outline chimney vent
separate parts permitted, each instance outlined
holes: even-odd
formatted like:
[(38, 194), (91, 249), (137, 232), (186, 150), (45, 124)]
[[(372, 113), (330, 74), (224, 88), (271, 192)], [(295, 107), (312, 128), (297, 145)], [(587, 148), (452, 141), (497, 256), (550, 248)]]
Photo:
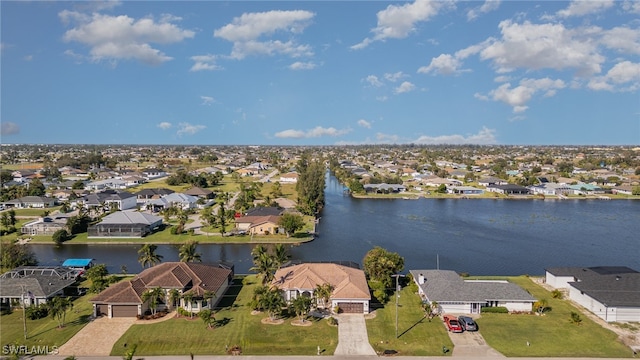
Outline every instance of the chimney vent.
[(424, 284), (425, 280), (425, 278), (423, 274), (419, 274), (419, 278), (418, 281), (420, 285)]

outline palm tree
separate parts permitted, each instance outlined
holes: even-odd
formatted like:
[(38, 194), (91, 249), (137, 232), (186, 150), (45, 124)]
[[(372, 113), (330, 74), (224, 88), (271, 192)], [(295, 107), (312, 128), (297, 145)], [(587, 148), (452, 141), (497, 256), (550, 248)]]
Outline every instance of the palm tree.
[(275, 262), (278, 264), (278, 267), (282, 265), (288, 261), (290, 257), (290, 255), (288, 252), (286, 247), (281, 243), (275, 245), (274, 252), (274, 258)]
[(156, 264), (161, 262), (163, 257), (162, 255), (156, 254), (157, 245), (153, 244), (144, 244), (138, 251), (139, 256), (138, 260), (144, 268), (148, 265), (150, 267)]
[(198, 242), (192, 240), (185, 243), (180, 247), (179, 251), (179, 255), (180, 261), (185, 262), (201, 262), (201, 254), (196, 251), (197, 249)]
[[(208, 290), (204, 292), (203, 297), (203, 301), (207, 301), (207, 303), (212, 303), (213, 299), (214, 299), (217, 297), (215, 293), (211, 291)], [(211, 308), (213, 308), (212, 304), (208, 306)]]
[(176, 304), (179, 300), (180, 298), (180, 294), (178, 290), (176, 289), (171, 289), (168, 294), (168, 298), (172, 308), (175, 308)]
[(142, 295), (142, 302), (150, 301), (149, 306), (152, 312), (152, 315), (155, 315), (159, 301), (161, 301), (167, 295), (161, 287), (156, 287), (145, 291)]
[(188, 304), (188, 310), (190, 313), (190, 315), (191, 319), (193, 315), (192, 308), (192, 303), (194, 298), (194, 294), (191, 292), (187, 292), (182, 295), (182, 297), (185, 303), (185, 309), (187, 304)]
[(212, 328), (215, 321), (215, 317), (213, 311), (209, 309), (204, 309), (199, 312), (198, 315), (203, 321), (206, 324), (207, 328)]
[(298, 296), (293, 300), (292, 305), (293, 309), (302, 322), (304, 323), (305, 317), (311, 309), (312, 303), (312, 299), (307, 296)]
[(316, 297), (316, 299), (321, 300), (322, 300), (322, 304), (325, 309), (326, 309), (330, 299), (332, 293), (335, 288), (332, 284), (328, 283), (323, 283), (325, 284), (320, 284), (316, 286), (314, 293)]
[(254, 258), (254, 266), (250, 270), (255, 272), (262, 276), (262, 281), (264, 285), (272, 281), (278, 266), (273, 256), (267, 253), (263, 253), (256, 258)]
[(268, 312), (270, 319), (273, 320), (281, 313), (282, 309), (286, 304), (278, 289), (276, 288), (269, 288), (263, 295), (259, 300), (260, 302), (260, 307)]
[(257, 244), (252, 250), (251, 253), (254, 264), (255, 264), (258, 258), (263, 254), (267, 253), (267, 250), (265, 246), (261, 244)]
[(63, 297), (55, 296), (48, 304), (48, 310), (51, 318), (58, 320), (58, 327), (63, 329), (65, 321), (66, 313), (69, 309), (73, 308), (71, 297)]

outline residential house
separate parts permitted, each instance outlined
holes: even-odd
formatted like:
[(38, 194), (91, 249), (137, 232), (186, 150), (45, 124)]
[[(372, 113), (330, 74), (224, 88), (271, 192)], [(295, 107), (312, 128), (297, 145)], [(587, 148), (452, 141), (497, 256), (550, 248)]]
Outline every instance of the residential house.
[(324, 284), (330, 284), (333, 288), (328, 304), (323, 304), (325, 308), (334, 309), (337, 305), (341, 312), (367, 314), (370, 310), (369, 305), (371, 298), (369, 288), (363, 270), (353, 263), (347, 265), (335, 263), (303, 263), (282, 267), (276, 271), (272, 285), (281, 290), (286, 302), (290, 302), (299, 296), (313, 297), (317, 287)]
[(620, 185), (622, 186), (617, 186), (612, 189), (612, 193), (615, 194), (628, 195), (632, 195), (633, 193), (633, 187), (629, 185)]
[(112, 213), (106, 216), (97, 224), (88, 227), (88, 238), (100, 237), (135, 238), (140, 238), (145, 236), (158, 229), (162, 224), (162, 218), (154, 215), (133, 210), (126, 210)]
[(486, 190), (490, 192), (494, 192), (507, 195), (529, 195), (531, 191), (527, 188), (519, 185), (511, 184), (505, 185), (492, 185), (488, 186)]
[(53, 235), (56, 231), (63, 230), (67, 230), (67, 217), (58, 217), (45, 216), (28, 222), (24, 224), (21, 228), (21, 233), (28, 235)]
[(191, 209), (196, 207), (197, 205), (198, 198), (194, 196), (181, 193), (172, 193), (157, 199), (148, 200), (144, 206), (147, 209), (152, 209), (153, 211), (157, 211), (171, 207), (176, 207), (180, 209), (186, 210)]
[(235, 219), (235, 230), (239, 232), (245, 232), (254, 235), (265, 235), (281, 233), (283, 232), (280, 228), (279, 222), (280, 216), (269, 215), (265, 216), (243, 216)]
[(566, 195), (572, 192), (571, 188), (564, 184), (551, 183), (547, 182), (543, 182), (539, 185), (531, 186), (529, 188), (532, 194), (538, 194), (554, 196), (555, 195)]
[[(159, 287), (163, 290), (165, 297), (160, 303), (156, 310), (163, 310), (173, 308), (176, 304), (170, 304), (168, 298), (171, 290), (177, 290), (181, 297), (177, 305), (189, 311), (197, 313), (204, 309), (212, 309), (220, 302), (230, 285), (234, 274), (233, 267), (227, 264), (210, 264), (179, 262), (166, 262), (145, 269), (131, 280), (117, 283), (110, 286), (92, 299), (94, 316), (106, 315), (110, 318), (119, 317), (132, 317), (141, 316), (150, 311), (149, 300), (145, 302), (142, 298), (145, 291)], [(192, 295), (191, 303), (185, 300), (184, 295)], [(205, 294), (213, 294), (212, 298), (206, 299)]]
[(162, 178), (167, 176), (168, 174), (163, 170), (162, 170), (155, 168), (151, 168), (149, 169), (145, 169), (141, 171), (144, 177), (148, 180), (150, 180)]
[(164, 196), (169, 194), (174, 193), (174, 191), (166, 188), (147, 188), (134, 193), (137, 199), (137, 204), (144, 204), (147, 200), (158, 199)]
[(391, 193), (398, 193), (406, 191), (406, 187), (404, 185), (394, 184), (390, 184), (383, 183), (379, 184), (365, 184), (364, 186), (365, 192), (370, 193), (382, 193), (386, 194)]
[(216, 195), (211, 190), (195, 186), (185, 191), (184, 190), (184, 194), (194, 196), (200, 198), (206, 199), (210, 199), (214, 197)]
[(484, 193), (484, 190), (470, 186), (452, 186), (447, 189), (447, 192), (451, 194), (473, 195), (480, 195)]
[(24, 266), (12, 270), (0, 275), (0, 306), (3, 308), (10, 308), (12, 304), (22, 302), (25, 306), (45, 304), (50, 299), (56, 296), (61, 296), (65, 294), (65, 290), (75, 284), (78, 272), (69, 268), (56, 266), (52, 267), (34, 266)]
[(6, 208), (49, 208), (55, 206), (56, 199), (50, 197), (30, 196), (26, 196), (17, 199), (13, 199), (2, 203)]
[(90, 182), (85, 185), (85, 189), (95, 191), (99, 191), (109, 189), (127, 189), (127, 182), (121, 179), (109, 178), (110, 179), (98, 180)]
[(290, 173), (281, 174), (279, 181), (280, 183), (285, 184), (290, 183), (288, 184), (293, 184), (297, 183), (298, 179), (298, 175), (299, 176), (297, 172), (288, 172)]
[(603, 194), (605, 191), (600, 187), (596, 185), (584, 183), (577, 183), (579, 184), (569, 185), (567, 186), (572, 190), (573, 194), (577, 195), (598, 194)]
[(507, 281), (493, 280), (465, 280), (454, 271), (448, 270), (409, 270), (418, 287), (418, 293), (424, 302), (437, 302), (441, 312), (464, 314), (479, 314), (483, 307), (505, 307), (511, 312), (532, 311), (533, 303), (537, 300), (517, 285)]
[(447, 187), (458, 186), (462, 186), (463, 182), (456, 179), (446, 179), (438, 177), (430, 177), (421, 181), (422, 184), (426, 186), (434, 187), (438, 187), (443, 184)]
[(495, 185), (507, 185), (508, 181), (499, 178), (491, 177), (484, 177), (478, 180), (478, 184), (481, 186), (487, 187)]
[(545, 280), (548, 285), (554, 288), (567, 290), (569, 299), (584, 307), (600, 318), (608, 322), (640, 322), (640, 272), (624, 266), (602, 266), (598, 267), (558, 267), (545, 269)]
[(137, 204), (136, 197), (135, 195), (125, 191), (105, 190), (106, 191), (86, 195), (76, 200), (76, 203), (81, 202), (85, 208), (90, 209), (92, 208), (103, 207), (107, 210), (113, 207), (118, 210), (127, 210), (136, 208)]

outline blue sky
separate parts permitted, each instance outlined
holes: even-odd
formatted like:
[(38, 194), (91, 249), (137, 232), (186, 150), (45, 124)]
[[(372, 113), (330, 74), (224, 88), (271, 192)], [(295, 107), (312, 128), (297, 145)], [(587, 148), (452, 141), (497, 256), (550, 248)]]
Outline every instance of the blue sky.
[(419, 1), (409, 2), (363, 1), (232, 1), (13, 2), (1, 1), (1, 143), (330, 145), (339, 144), (585, 144), (640, 145), (640, 1)]

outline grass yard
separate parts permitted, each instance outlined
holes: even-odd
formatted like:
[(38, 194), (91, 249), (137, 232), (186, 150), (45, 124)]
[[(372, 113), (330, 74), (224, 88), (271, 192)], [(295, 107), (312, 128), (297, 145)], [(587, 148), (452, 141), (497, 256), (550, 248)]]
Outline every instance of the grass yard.
[(268, 316), (264, 313), (251, 316), (251, 309), (246, 305), (250, 300), (255, 286), (256, 276), (249, 276), (244, 286), (240, 278), (235, 279), (232, 287), (220, 304), (222, 308), (217, 311), (215, 316), (218, 321), (218, 327), (209, 330), (199, 318), (176, 318), (154, 324), (133, 325), (114, 346), (110, 355), (122, 356), (126, 349), (123, 344), (129, 346), (137, 344), (136, 356), (201, 354), (222, 355), (226, 354), (225, 347), (240, 346), (244, 355), (316, 355), (318, 345), (328, 355), (333, 354), (338, 343), (338, 328), (328, 324), (326, 319), (313, 321), (311, 326), (304, 327), (291, 325), (294, 317), (286, 318), (283, 324), (277, 325), (262, 324), (261, 320)]
[(395, 338), (395, 305), (394, 298), (383, 308), (377, 309), (375, 318), (366, 320), (369, 340), (376, 352), (381, 352), (387, 349), (397, 350), (400, 356), (443, 356), (442, 347), (445, 346), (449, 349), (453, 350), (453, 345), (444, 326), (442, 326), (441, 319), (435, 318), (430, 321), (424, 317), (424, 313), (420, 306), (422, 301), (417, 294), (413, 293), (410, 286), (404, 288), (401, 292), (398, 309), (398, 339)]
[[(52, 351), (63, 344), (67, 341), (88, 323), (89, 318), (92, 313), (92, 305), (88, 300), (96, 295), (94, 294), (88, 294), (73, 300), (74, 307), (66, 313), (65, 327), (59, 330), (57, 320), (48, 317), (36, 320), (26, 320), (27, 326), (27, 340), (24, 340), (23, 319), (23, 313), (21, 309), (16, 309), (10, 314), (0, 316), (0, 326), (1, 342), (3, 346), (10, 344), (26, 345), (29, 349), (33, 346), (48, 347)], [(82, 286), (88, 286), (85, 281)]]
[[(612, 358), (631, 357), (632, 351), (619, 341), (616, 334), (595, 323), (565, 300), (551, 298), (551, 293), (535, 283), (526, 276), (508, 278), (531, 293), (536, 299), (546, 299), (551, 310), (546, 312), (544, 316), (503, 314), (483, 314), (477, 321), (481, 333), (489, 345), (508, 357), (607, 357)], [(579, 312), (583, 322), (579, 325), (570, 322), (570, 315), (572, 311)]]

